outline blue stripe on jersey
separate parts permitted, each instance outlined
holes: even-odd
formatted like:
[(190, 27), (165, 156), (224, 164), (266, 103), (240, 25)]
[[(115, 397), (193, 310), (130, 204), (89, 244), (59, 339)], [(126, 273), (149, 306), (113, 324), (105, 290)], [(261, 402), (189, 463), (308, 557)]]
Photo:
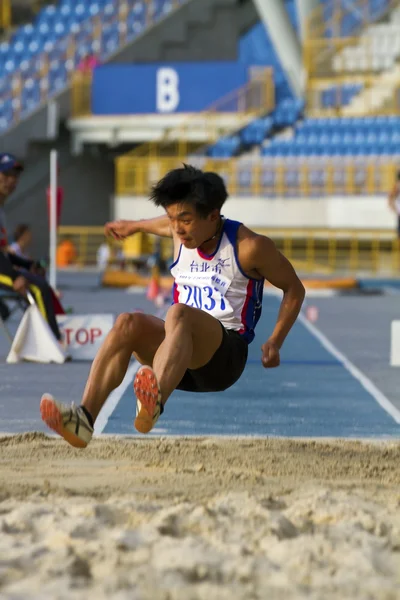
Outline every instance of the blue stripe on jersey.
[(242, 312), (242, 322), (244, 326), (244, 330), (242, 334), (248, 343), (252, 342), (255, 336), (255, 327), (261, 315), (263, 295), (264, 279), (257, 279), (248, 277), (241, 267), (237, 252), (237, 236), (238, 230), (242, 223), (234, 220), (226, 219), (225, 226), (225, 232), (234, 250), (234, 254), (237, 266), (243, 276), (253, 283), (251, 295), (245, 302), (247, 305), (244, 315)]
[(255, 328), (260, 318), (262, 311), (262, 304), (264, 280), (257, 280), (251, 279), (252, 287), (252, 292), (247, 304), (246, 310), (242, 320), (244, 327), (242, 335), (249, 345), (254, 340), (255, 334)]

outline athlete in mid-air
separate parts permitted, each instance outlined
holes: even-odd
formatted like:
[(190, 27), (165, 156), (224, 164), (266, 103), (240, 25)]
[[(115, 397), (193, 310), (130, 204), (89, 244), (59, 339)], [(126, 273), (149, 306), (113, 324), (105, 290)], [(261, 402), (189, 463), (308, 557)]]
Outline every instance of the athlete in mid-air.
[(152, 190), (151, 201), (165, 209), (165, 216), (143, 221), (118, 221), (106, 224), (106, 233), (117, 239), (123, 239), (140, 231), (173, 238), (175, 257), (171, 272), (174, 279), (173, 300), (164, 320), (141, 313), (120, 314), (93, 362), (80, 406), (61, 403), (46, 393), (42, 398), (40, 408), (44, 422), (75, 447), (86, 447), (92, 438), (94, 422), (112, 390), (121, 384), (133, 354), (142, 365), (135, 377), (136, 410), (135, 427), (140, 433), (147, 433), (153, 428), (173, 391), (177, 389), (193, 392), (214, 392), (228, 389), (239, 379), (246, 365), (249, 344), (254, 340), (256, 325), (261, 315), (264, 280), (283, 290), (283, 297), (275, 327), (261, 348), (261, 362), (266, 369), (280, 365), (280, 348), (296, 320), (304, 299), (305, 291), (291, 264), (277, 249), (270, 238), (255, 233), (242, 224), (221, 216), (221, 210), (228, 196), (222, 177), (214, 173), (206, 173), (187, 165), (168, 173)]

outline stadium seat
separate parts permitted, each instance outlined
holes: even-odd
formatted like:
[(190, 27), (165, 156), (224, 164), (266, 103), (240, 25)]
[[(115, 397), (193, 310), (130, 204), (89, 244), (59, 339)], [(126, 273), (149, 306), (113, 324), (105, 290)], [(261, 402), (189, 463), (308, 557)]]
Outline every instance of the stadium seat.
[[(34, 84), (30, 83), (21, 95), (21, 115), (27, 114), (40, 103), (41, 97), (37, 92), (41, 71), (40, 63), (31, 60), (45, 52), (50, 53), (49, 92), (54, 93), (65, 88), (68, 82), (68, 74), (88, 54), (97, 53), (103, 61), (118, 49), (120, 42), (120, 33), (118, 19), (118, 4), (111, 0), (61, 0), (56, 4), (43, 7), (38, 14), (34, 22), (18, 28), (9, 41), (0, 43), (0, 81), (11, 89), (12, 81), (8, 78), (21, 71), (24, 80), (29, 72), (29, 78), (36, 80)], [(172, 10), (176, 3), (169, 0), (136, 0), (127, 4), (128, 10), (126, 18), (128, 40), (132, 39), (146, 28), (148, 10), (156, 22)], [(0, 132), (3, 132), (12, 124), (13, 113), (6, 101), (0, 104)], [(102, 28), (100, 44), (92, 39), (94, 30), (92, 19), (98, 15), (102, 18)], [(66, 60), (65, 56), (71, 36), (75, 36), (73, 46), (76, 52)], [(58, 56), (52, 55), (54, 51), (60, 51)], [(186, 0), (178, 0), (182, 3)]]

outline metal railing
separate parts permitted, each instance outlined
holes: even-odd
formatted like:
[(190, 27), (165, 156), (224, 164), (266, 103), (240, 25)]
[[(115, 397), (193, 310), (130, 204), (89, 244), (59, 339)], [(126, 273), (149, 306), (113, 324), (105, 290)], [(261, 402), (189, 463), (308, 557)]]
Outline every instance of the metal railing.
[(378, 194), (387, 194), (393, 185), (398, 167), (393, 160), (380, 164), (375, 157), (364, 157), (364, 161), (351, 157), (331, 159), (301, 159), (294, 157), (289, 160), (267, 157), (266, 160), (254, 159), (248, 162), (235, 159), (225, 160), (209, 159), (205, 157), (191, 160), (186, 157), (157, 159), (123, 156), (116, 160), (116, 195), (144, 196), (148, 194), (151, 187), (170, 170), (182, 166), (182, 162), (188, 162), (206, 171), (217, 171), (225, 180), (231, 196), (278, 196), (282, 197), (299, 196), (365, 195)]
[[(271, 237), (278, 247), (300, 272), (318, 274), (337, 274), (376, 273), (398, 276), (400, 271), (400, 240), (396, 239), (392, 233), (386, 230), (372, 229), (280, 228), (254, 228), (257, 232)], [(103, 227), (72, 227), (64, 226), (59, 228), (58, 236), (60, 240), (67, 238), (73, 242), (77, 250), (77, 265), (83, 267), (96, 265), (96, 251), (105, 240)], [(117, 252), (122, 250), (126, 259), (126, 268), (131, 268), (129, 260), (153, 253), (154, 236), (142, 236), (136, 245), (133, 253), (129, 253), (129, 244), (126, 246), (107, 240), (111, 249), (111, 263), (117, 267), (121, 262), (121, 255)], [(165, 258), (172, 256), (172, 241), (164, 238), (162, 252)]]

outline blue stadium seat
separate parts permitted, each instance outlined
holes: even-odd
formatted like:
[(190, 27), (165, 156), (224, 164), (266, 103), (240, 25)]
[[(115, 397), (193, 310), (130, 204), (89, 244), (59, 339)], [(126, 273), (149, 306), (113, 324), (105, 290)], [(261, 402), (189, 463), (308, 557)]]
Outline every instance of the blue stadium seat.
[[(49, 5), (41, 9), (33, 23), (18, 28), (9, 41), (0, 43), (0, 81), (5, 81), (9, 87), (8, 75), (15, 74), (19, 68), (26, 84), (21, 95), (21, 115), (31, 111), (35, 101), (40, 102), (41, 98), (37, 91), (37, 82), (33, 86), (28, 80), (32, 78), (37, 80), (40, 67), (39, 63), (35, 64), (30, 60), (44, 52), (49, 53), (50, 70), (49, 75), (49, 90), (51, 94), (62, 89), (67, 85), (69, 72), (74, 69), (85, 55), (95, 53), (105, 59), (118, 48), (120, 41), (120, 34), (117, 21), (118, 5), (114, 0), (61, 0), (55, 5)], [(136, 0), (128, 3), (127, 26), (127, 38), (131, 39), (146, 28), (147, 14), (153, 15), (156, 20), (171, 11), (176, 3), (169, 0)], [(0, 104), (0, 130), (3, 131), (11, 124), (14, 108), (5, 101)], [(93, 28), (92, 18), (100, 14), (102, 22), (102, 48), (98, 47), (98, 42), (90, 38)], [(75, 55), (69, 57), (67, 61), (61, 57), (61, 51), (68, 47), (68, 38), (69, 34), (75, 34)]]

